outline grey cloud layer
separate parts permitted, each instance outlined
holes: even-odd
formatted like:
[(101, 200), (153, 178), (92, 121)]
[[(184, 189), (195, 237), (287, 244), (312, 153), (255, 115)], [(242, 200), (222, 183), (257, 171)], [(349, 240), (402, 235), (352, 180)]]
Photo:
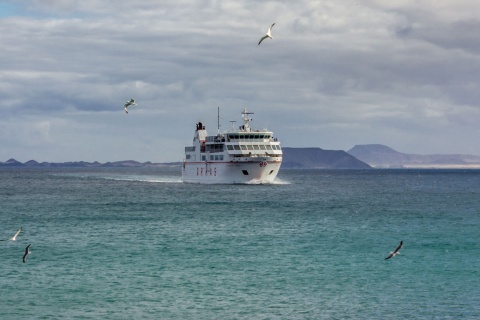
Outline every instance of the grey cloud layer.
[[(119, 160), (136, 157), (136, 160), (173, 161), (181, 159), (184, 145), (190, 141), (194, 122), (203, 119), (214, 131), (216, 107), (220, 106), (227, 115), (238, 113), (245, 105), (256, 111), (258, 125), (266, 125), (277, 133), (285, 146), (316, 146), (327, 149), (346, 149), (361, 143), (384, 143), (407, 153), (480, 153), (480, 146), (474, 146), (467, 138), (479, 133), (475, 120), (480, 118), (478, 73), (480, 65), (478, 30), (480, 21), (474, 12), (478, 5), (460, 1), (456, 6), (447, 1), (436, 2), (437, 11), (430, 7), (434, 1), (409, 1), (385, 3), (381, 1), (225, 1), (136, 1), (117, 1), (110, 5), (103, 1), (23, 1), (23, 15), (0, 18), (1, 45), (5, 49), (0, 52), (0, 109), (4, 117), (0, 122), (4, 134), (0, 142), (16, 148), (0, 150), (0, 159), (13, 156), (23, 160), (32, 159), (32, 144), (41, 160)], [(122, 111), (123, 101), (132, 97), (139, 101), (139, 107), (126, 118)], [(257, 47), (257, 42), (271, 22), (277, 22), (273, 31), (274, 38)], [(98, 140), (98, 147), (84, 146), (85, 141)], [(130, 134), (119, 143), (118, 134), (125, 130)], [(136, 150), (134, 154), (125, 148), (125, 144)]]

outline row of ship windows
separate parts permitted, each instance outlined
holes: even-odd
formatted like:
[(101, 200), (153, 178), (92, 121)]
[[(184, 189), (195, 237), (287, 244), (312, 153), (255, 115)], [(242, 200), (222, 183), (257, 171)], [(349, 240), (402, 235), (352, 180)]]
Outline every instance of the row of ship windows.
[[(226, 145), (228, 150), (281, 150), (281, 149), (280, 145)], [(206, 145), (205, 150), (201, 150), (203, 151), (216, 152), (223, 152), (223, 144), (217, 144), (213, 145)], [(196, 147), (192, 146), (188, 146), (190, 147), (185, 147), (185, 151), (188, 152), (194, 152)]]
[(228, 150), (281, 150), (280, 145), (226, 145)]
[(233, 139), (237, 140), (242, 139), (246, 139), (250, 140), (255, 139), (270, 139), (271, 137), (271, 135), (267, 134), (260, 134), (254, 133), (256, 134), (228, 134), (227, 138), (229, 139)]
[[(229, 134), (227, 137), (227, 141), (234, 140), (257, 140), (262, 139), (262, 140), (266, 139), (268, 140), (272, 138), (272, 136), (268, 134)], [(214, 142), (216, 141), (221, 142), (225, 142), (225, 138), (224, 137), (212, 136), (207, 136), (206, 138), (206, 142)], [(277, 141), (276, 137), (274, 140)]]
[[(222, 155), (210, 155), (209, 158), (210, 161), (222, 161), (224, 160), (224, 156)], [(206, 155), (202, 155), (201, 157), (201, 161), (206, 161)], [(187, 160), (191, 159), (191, 155), (187, 154), (186, 157)]]

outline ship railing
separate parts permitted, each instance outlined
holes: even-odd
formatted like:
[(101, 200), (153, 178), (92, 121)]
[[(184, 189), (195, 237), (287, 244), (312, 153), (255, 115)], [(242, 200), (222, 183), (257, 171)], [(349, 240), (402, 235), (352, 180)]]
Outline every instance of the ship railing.
[(224, 142), (244, 142), (259, 143), (263, 143), (274, 142), (276, 141), (272, 138), (266, 139), (268, 138), (263, 139), (258, 138), (254, 139), (228, 139), (225, 141), (221, 141)]
[(266, 153), (268, 152), (262, 153), (230, 153), (229, 151), (229, 155), (235, 157), (281, 157), (283, 156), (282, 153)]

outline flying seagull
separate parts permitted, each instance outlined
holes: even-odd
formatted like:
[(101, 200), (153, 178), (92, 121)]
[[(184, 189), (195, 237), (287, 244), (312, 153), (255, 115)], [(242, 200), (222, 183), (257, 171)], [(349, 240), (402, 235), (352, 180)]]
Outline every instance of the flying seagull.
[(134, 99), (129, 99), (131, 100), (127, 101), (126, 102), (124, 105), (124, 109), (127, 114), (128, 114), (128, 107), (132, 105), (136, 105), (136, 103)]
[(403, 241), (400, 242), (400, 243), (394, 251), (390, 253), (390, 255), (386, 258), (384, 259), (387, 260), (393, 257), (398, 254), (400, 254), (399, 250), (401, 249), (403, 245)]
[(31, 244), (30, 244), (26, 247), (25, 252), (23, 256), (23, 263), (27, 262), (26, 261), (26, 258), (28, 254), (30, 254), (29, 248)]
[(16, 241), (16, 239), (19, 234), (22, 230), (22, 227), (20, 227), (20, 228), (16, 233), (10, 240), (15, 241)]
[(276, 23), (273, 23), (268, 30), (265, 35), (265, 36), (262, 37), (259, 42), (258, 44), (259, 46), (261, 42), (267, 38), (268, 38), (272, 39), (271, 30), (275, 24)]

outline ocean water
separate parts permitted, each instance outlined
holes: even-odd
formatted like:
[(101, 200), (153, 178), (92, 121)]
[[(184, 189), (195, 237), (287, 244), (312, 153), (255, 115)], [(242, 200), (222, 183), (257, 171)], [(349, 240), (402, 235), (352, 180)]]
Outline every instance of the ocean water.
[[(0, 241), (0, 319), (480, 319), (480, 170), (281, 170), (276, 183), (268, 185), (194, 185), (181, 183), (179, 170), (151, 169), (4, 169), (0, 170), (0, 240), (10, 239), (20, 226), (24, 228), (15, 241)], [(384, 259), (403, 240), (401, 254), (389, 260)], [(26, 244), (32, 244), (26, 263), (21, 263)]]

